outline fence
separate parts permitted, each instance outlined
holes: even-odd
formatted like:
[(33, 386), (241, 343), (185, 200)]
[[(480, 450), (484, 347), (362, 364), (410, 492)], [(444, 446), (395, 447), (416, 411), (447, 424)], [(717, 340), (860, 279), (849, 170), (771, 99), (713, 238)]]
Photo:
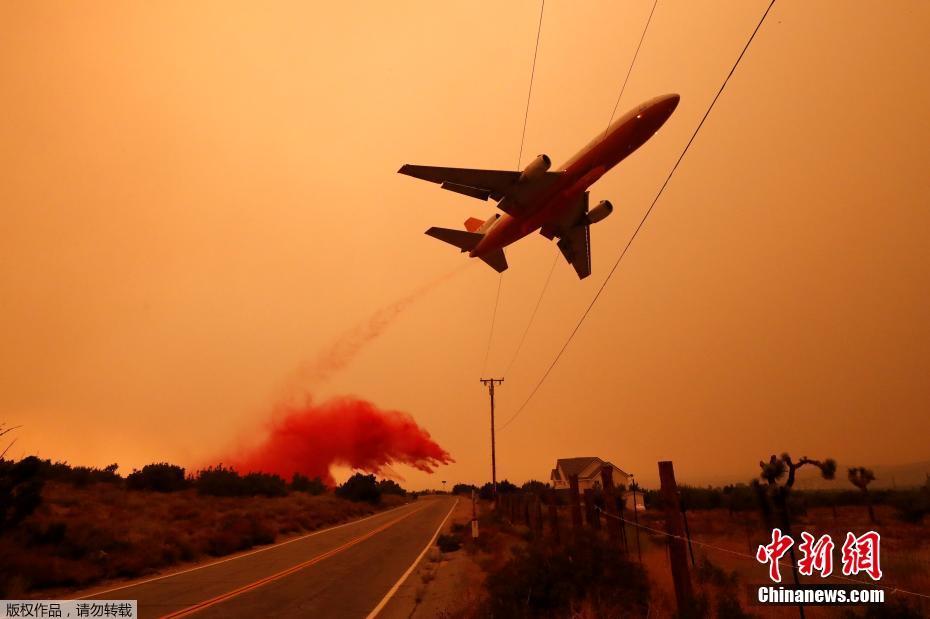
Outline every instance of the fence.
[[(541, 493), (524, 493), (504, 494), (500, 496), (500, 515), (514, 524), (525, 526), (532, 541), (557, 546), (583, 537), (616, 548), (618, 552), (629, 554), (631, 560), (643, 561), (643, 535), (666, 545), (669, 568), (679, 614), (685, 616), (692, 614), (696, 608), (692, 569), (696, 567), (695, 546), (707, 555), (722, 555), (759, 565), (753, 551), (753, 541), (747, 532), (747, 541), (750, 552), (744, 552), (692, 537), (687, 513), (680, 501), (672, 462), (659, 462), (663, 514), (662, 523), (642, 521), (637, 509), (628, 509), (627, 496), (633, 499), (632, 504), (637, 506), (639, 490), (613, 487), (611, 470), (604, 468), (601, 489), (579, 489), (577, 476), (571, 476), (568, 490), (547, 490)], [(930, 595), (834, 573), (829, 578), (844, 582), (885, 589), (892, 594), (899, 594), (918, 599), (922, 605), (930, 601)], [(781, 561), (787, 572), (795, 567), (791, 562)]]

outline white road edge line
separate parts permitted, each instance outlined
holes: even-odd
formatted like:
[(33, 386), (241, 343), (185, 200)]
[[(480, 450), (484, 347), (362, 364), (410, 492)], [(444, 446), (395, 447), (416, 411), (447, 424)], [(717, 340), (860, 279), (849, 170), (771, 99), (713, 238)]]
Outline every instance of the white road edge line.
[(257, 549), (179, 571), (169, 573), (143, 580), (126, 584), (113, 588), (84, 595), (72, 599), (86, 599), (141, 585), (203, 569), (256, 554), (338, 529), (365, 521), (400, 509), (415, 504), (411, 502), (361, 518), (323, 529), (318, 530), (283, 542), (262, 547)]
[(457, 497), (449, 511), (438, 527), (430, 540), (419, 555), (406, 571), (387, 593), (373, 610), (367, 615), (366, 619), (375, 619), (410, 575), (436, 540), (440, 532), (456, 507), (459, 500)]

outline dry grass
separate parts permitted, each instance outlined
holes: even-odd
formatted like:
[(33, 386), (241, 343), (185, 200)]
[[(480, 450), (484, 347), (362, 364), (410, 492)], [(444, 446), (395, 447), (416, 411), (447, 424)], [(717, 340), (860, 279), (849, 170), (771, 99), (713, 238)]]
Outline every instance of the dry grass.
[(262, 497), (234, 498), (201, 496), (190, 490), (172, 493), (129, 491), (113, 484), (95, 484), (82, 488), (50, 482), (44, 488), (42, 505), (16, 529), (0, 536), (0, 594), (9, 597), (51, 587), (80, 588), (108, 579), (138, 577), (175, 564), (242, 551), (257, 545), (273, 543), (281, 536), (317, 529), (369, 514), (379, 509), (399, 504), (403, 500), (396, 496), (386, 497), (381, 507), (339, 499), (330, 494), (315, 496), (294, 492), (285, 497)]

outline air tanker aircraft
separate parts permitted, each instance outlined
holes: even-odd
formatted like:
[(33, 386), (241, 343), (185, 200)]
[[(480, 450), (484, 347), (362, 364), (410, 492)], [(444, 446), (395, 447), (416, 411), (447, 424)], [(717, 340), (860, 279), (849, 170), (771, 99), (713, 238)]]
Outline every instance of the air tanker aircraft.
[(493, 199), (504, 214), (496, 213), (486, 220), (470, 218), (464, 222), (465, 230), (432, 227), (425, 234), (455, 246), (472, 257), (477, 257), (500, 273), (508, 268), (503, 248), (537, 230), (549, 240), (558, 238), (557, 246), (581, 279), (591, 274), (590, 239), (589, 226), (607, 217), (613, 210), (612, 204), (605, 199), (589, 210), (589, 188), (609, 170), (651, 138), (673, 113), (679, 103), (679, 95), (671, 94), (652, 99), (628, 112), (556, 171), (549, 171), (551, 160), (546, 154), (539, 155), (522, 171), (509, 171), (405, 165), (400, 168), (399, 173), (440, 184), (441, 188), (482, 200)]

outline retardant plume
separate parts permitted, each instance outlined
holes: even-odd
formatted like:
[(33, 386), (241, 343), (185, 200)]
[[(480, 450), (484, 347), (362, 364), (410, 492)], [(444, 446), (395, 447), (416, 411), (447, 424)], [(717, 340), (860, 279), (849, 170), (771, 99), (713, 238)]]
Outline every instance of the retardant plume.
[(330, 486), (335, 485), (330, 468), (335, 465), (342, 465), (376, 474), (391, 473), (390, 464), (405, 464), (426, 472), (433, 472), (437, 466), (454, 461), (408, 413), (380, 409), (370, 402), (352, 397), (339, 397), (317, 405), (310, 403), (298, 408), (286, 408), (272, 418), (267, 438), (256, 447), (224, 460), (240, 472), (259, 471), (278, 474), (287, 479), (295, 473), (320, 478)]
[(343, 369), (369, 344), (382, 335), (391, 324), (412, 304), (422, 298), (438, 286), (456, 275), (470, 264), (466, 263), (426, 283), (400, 299), (375, 311), (367, 320), (339, 336), (331, 344), (315, 357), (301, 365), (287, 384), (284, 396), (284, 401), (293, 401), (295, 394), (300, 394), (306, 389), (326, 382), (335, 374)]

